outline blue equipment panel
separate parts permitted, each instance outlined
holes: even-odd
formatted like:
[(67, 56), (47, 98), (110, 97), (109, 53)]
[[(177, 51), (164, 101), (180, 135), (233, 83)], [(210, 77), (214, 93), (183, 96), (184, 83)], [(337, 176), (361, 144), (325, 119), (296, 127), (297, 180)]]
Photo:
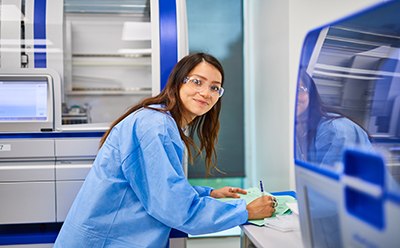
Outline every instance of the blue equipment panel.
[(309, 32), (304, 41), (297, 86), (296, 103), (294, 147), (296, 169), (296, 189), (299, 206), (302, 236), (305, 247), (400, 247), (400, 237), (397, 232), (400, 228), (400, 22), (399, 16), (400, 1), (389, 1)]

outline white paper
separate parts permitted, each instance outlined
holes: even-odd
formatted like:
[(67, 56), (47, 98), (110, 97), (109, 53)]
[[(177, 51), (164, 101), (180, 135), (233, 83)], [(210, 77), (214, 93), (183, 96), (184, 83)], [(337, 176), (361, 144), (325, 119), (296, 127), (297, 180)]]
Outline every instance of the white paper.
[(298, 206), (297, 202), (293, 202), (291, 203), (287, 202), (286, 204), (288, 208), (289, 207), (290, 210), (297, 215), (299, 215)]
[(282, 215), (270, 218), (265, 218), (264, 221), (264, 226), (269, 227), (279, 231), (285, 232), (299, 230), (299, 223), (298, 216), (294, 214), (290, 214), (292, 215)]

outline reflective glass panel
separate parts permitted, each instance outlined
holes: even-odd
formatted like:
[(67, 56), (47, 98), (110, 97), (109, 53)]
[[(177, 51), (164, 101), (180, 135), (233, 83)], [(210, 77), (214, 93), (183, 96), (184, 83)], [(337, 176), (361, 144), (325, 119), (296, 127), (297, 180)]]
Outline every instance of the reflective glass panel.
[(322, 28), (311, 31), (307, 36), (304, 44), (298, 80), (296, 103), (295, 146), (295, 160), (312, 165), (340, 170), (342, 165), (343, 153), (346, 148), (354, 148), (381, 153), (385, 159), (389, 171), (395, 181), (400, 182), (400, 36), (400, 25), (398, 14), (400, 4), (397, 0), (390, 3), (343, 20)]

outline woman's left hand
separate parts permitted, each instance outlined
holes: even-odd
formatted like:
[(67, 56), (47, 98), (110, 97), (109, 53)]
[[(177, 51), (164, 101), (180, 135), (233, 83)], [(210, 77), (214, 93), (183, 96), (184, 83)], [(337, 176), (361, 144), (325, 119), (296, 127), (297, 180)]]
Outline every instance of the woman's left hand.
[(210, 196), (214, 198), (225, 198), (227, 197), (232, 198), (240, 198), (240, 195), (237, 193), (243, 194), (247, 194), (247, 191), (243, 189), (236, 187), (229, 187), (227, 186), (219, 189), (215, 189), (211, 191)]

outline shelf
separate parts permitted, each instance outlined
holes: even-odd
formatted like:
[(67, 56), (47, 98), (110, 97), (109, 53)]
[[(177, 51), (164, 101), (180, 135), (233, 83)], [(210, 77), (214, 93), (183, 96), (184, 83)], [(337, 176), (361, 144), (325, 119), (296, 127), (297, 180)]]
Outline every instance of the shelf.
[(127, 54), (73, 54), (72, 57), (75, 58), (136, 58), (151, 57), (151, 54), (149, 53), (142, 53), (144, 54), (134, 53), (130, 54), (126, 53)]
[(151, 48), (143, 48), (141, 49), (120, 49), (115, 53), (107, 53), (103, 54), (97, 53), (73, 53), (72, 56), (74, 58), (136, 58), (151, 57), (152, 52)]
[(147, 62), (148, 61), (131, 61), (127, 62), (115, 61), (100, 61), (96, 60), (98, 61), (73, 61), (72, 64), (74, 66), (151, 66), (151, 61)]
[(151, 57), (151, 53), (119, 53), (117, 54), (74, 54), (72, 57), (72, 65), (75, 66), (151, 66), (152, 64)]
[(74, 89), (71, 91), (66, 92), (66, 95), (72, 96), (85, 95), (149, 95), (153, 94), (151, 88), (138, 88), (136, 89)]

